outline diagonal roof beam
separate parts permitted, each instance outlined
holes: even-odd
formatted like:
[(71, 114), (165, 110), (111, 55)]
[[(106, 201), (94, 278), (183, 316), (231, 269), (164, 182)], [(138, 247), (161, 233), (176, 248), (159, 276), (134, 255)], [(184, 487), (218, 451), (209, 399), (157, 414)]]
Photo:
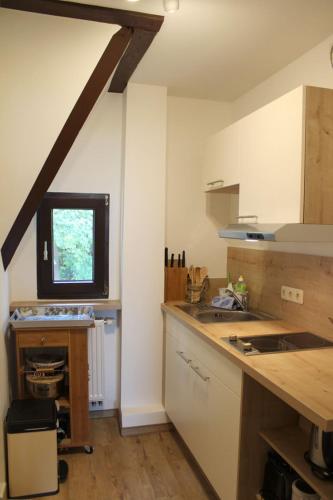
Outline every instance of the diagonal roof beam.
[(130, 78), (141, 60), (151, 44), (156, 34), (155, 32), (145, 30), (136, 28), (130, 43), (118, 66), (117, 67), (109, 88), (109, 92), (122, 93), (125, 89)]
[(11, 229), (1, 249), (2, 258), (4, 267), (6, 269), (15, 253), (18, 246), (26, 231), (44, 196), (56, 175), (98, 98), (130, 42), (132, 35), (132, 30), (128, 28), (123, 27), (114, 35), (109, 43), (72, 110), (49, 154)]
[(139, 12), (110, 8), (86, 4), (56, 0), (0, 0), (0, 6), (6, 8), (17, 10), (58, 16), (100, 22), (104, 23), (117, 24), (132, 28), (139, 28), (149, 31), (158, 32), (164, 20), (163, 16), (156, 15)]

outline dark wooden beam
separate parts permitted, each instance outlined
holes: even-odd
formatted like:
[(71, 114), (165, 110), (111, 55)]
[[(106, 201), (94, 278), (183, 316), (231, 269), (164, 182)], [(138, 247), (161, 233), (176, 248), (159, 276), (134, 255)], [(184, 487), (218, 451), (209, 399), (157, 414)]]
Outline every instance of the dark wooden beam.
[(122, 93), (125, 89), (130, 78), (141, 60), (151, 44), (156, 34), (155, 32), (139, 29), (135, 29), (131, 41), (118, 66), (113, 77), (109, 88), (109, 92)]
[(132, 35), (132, 30), (125, 28), (121, 28), (112, 38), (99, 61), (76, 103), (51, 150), (32, 188), (19, 213), (2, 247), (1, 251), (4, 268), (7, 268), (26, 230), (38, 208), (44, 196), (56, 175), (87, 118), (129, 43)]
[(138, 28), (150, 31), (158, 32), (165, 17), (156, 15), (132, 11), (104, 7), (57, 0), (0, 0), (0, 6), (6, 8), (24, 11), (51, 15), (106, 23), (115, 24), (132, 28)]

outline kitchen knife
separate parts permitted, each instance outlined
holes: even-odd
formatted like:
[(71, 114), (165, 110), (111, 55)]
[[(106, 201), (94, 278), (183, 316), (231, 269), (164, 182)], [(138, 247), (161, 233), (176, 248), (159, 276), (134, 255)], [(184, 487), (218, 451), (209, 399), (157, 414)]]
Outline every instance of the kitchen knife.
[(178, 268), (182, 267), (181, 266), (181, 254), (178, 254)]
[(185, 252), (183, 249), (182, 254), (182, 266), (184, 269), (185, 265)]
[(171, 260), (170, 267), (172, 268), (174, 265), (174, 253), (172, 253), (171, 256)]
[(168, 267), (168, 249), (169, 248), (165, 247), (165, 267)]

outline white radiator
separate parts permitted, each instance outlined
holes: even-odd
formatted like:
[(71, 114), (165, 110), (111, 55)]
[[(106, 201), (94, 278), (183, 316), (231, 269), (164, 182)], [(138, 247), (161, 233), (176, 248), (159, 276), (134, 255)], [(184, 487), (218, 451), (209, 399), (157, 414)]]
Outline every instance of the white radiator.
[(89, 402), (93, 404), (102, 404), (104, 400), (105, 381), (104, 364), (104, 336), (105, 332), (104, 325), (104, 319), (100, 320), (95, 320), (95, 328), (88, 328), (88, 351), (89, 373)]

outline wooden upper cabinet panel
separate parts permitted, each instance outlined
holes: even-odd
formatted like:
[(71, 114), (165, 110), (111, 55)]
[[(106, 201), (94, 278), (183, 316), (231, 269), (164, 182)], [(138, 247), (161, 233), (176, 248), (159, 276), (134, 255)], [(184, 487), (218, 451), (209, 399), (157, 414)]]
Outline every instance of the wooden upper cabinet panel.
[(305, 167), (304, 190), (304, 223), (313, 224), (333, 224), (333, 90), (314, 87), (306, 87), (305, 135)]

